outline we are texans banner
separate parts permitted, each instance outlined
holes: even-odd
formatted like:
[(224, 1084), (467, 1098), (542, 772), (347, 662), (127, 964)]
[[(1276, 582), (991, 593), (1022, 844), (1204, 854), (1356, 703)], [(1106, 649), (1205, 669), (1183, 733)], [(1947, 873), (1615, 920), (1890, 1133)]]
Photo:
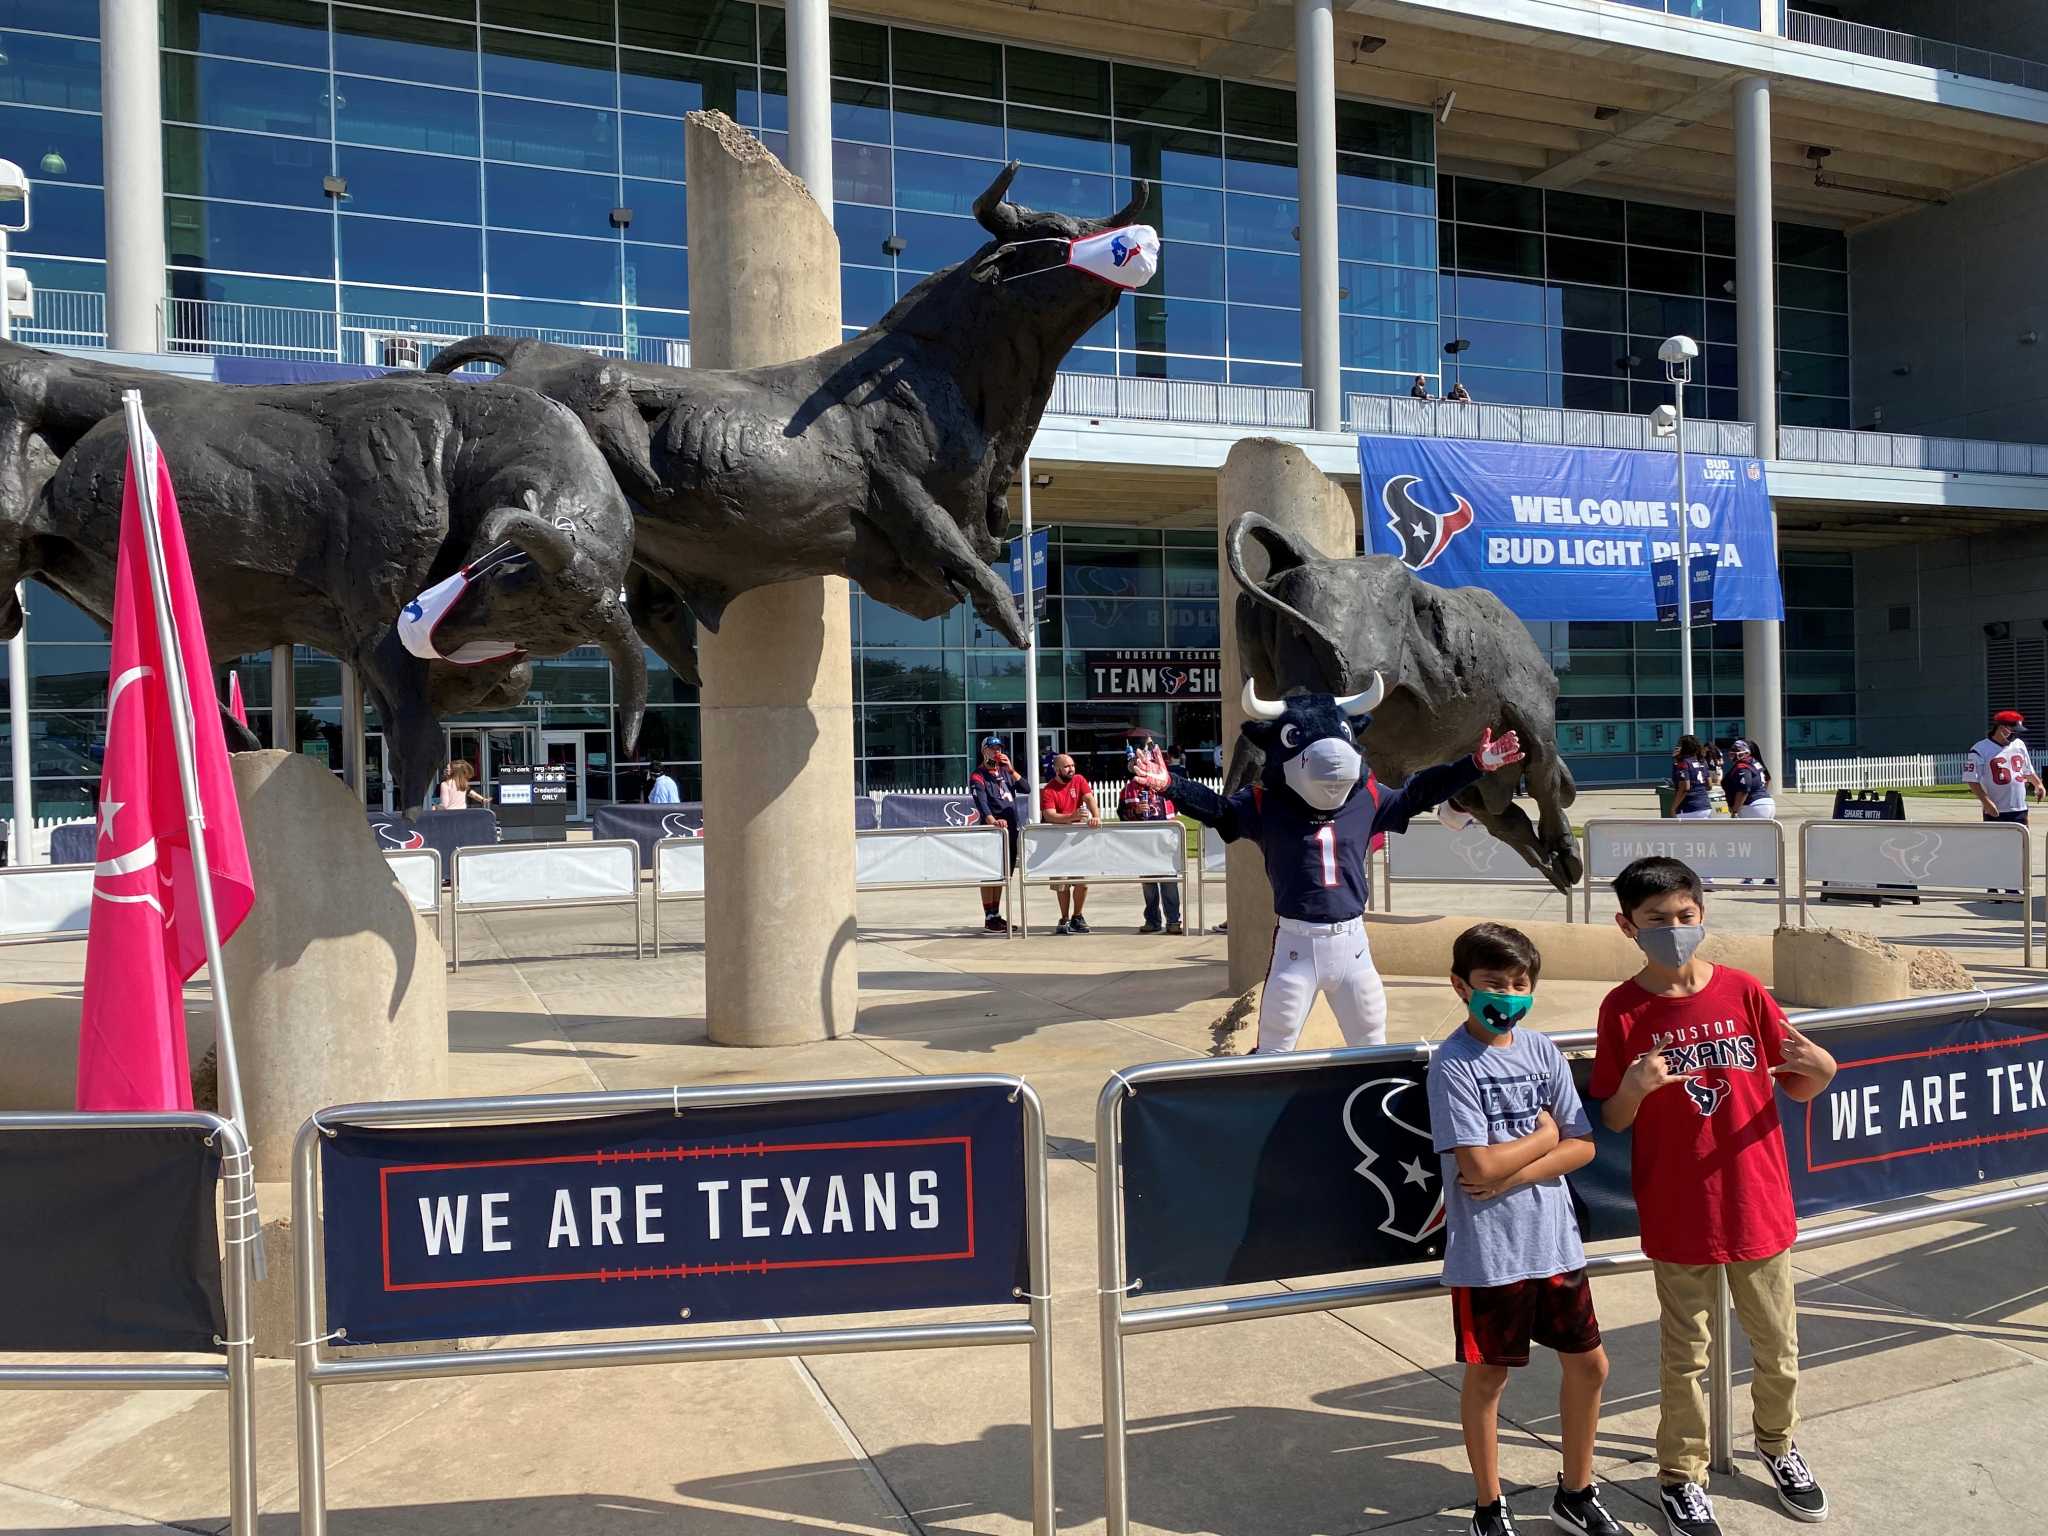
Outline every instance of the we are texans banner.
[[(1443, 587), (1486, 587), (1524, 620), (1655, 620), (1658, 611), (1652, 575), (1657, 562), (1677, 558), (1680, 537), (1675, 459), (1666, 453), (1440, 439), (1367, 436), (1360, 438), (1364, 517), (1371, 552), (1395, 556), (1421, 577)], [(1686, 469), (1692, 548), (1714, 560), (1713, 618), (1725, 620), (1782, 620), (1784, 614), (1769, 499), (1761, 460), (1688, 453)]]

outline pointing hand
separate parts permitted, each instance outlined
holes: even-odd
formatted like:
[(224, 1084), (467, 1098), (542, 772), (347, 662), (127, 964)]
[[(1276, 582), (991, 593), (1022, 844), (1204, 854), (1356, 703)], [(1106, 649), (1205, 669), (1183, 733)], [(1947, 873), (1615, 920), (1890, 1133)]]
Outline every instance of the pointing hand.
[(1498, 738), (1494, 737), (1491, 727), (1483, 728), (1481, 737), (1473, 755), (1482, 772), (1490, 773), (1523, 760), (1525, 754), (1521, 750), (1517, 733), (1511, 730)]
[(1675, 1073), (1671, 1068), (1668, 1057), (1661, 1049), (1644, 1052), (1632, 1065), (1628, 1074), (1641, 1094), (1645, 1096), (1674, 1083), (1690, 1080), (1698, 1075)]

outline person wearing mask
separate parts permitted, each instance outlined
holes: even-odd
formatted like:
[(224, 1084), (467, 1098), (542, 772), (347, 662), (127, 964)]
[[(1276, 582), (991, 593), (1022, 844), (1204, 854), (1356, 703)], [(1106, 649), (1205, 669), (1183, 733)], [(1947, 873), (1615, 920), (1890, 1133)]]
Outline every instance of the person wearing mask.
[(1672, 776), (1672, 815), (1678, 819), (1703, 819), (1711, 816), (1711, 767), (1699, 737), (1689, 734), (1682, 736), (1674, 753)]
[[(1134, 754), (1132, 775), (1119, 795), (1118, 816), (1121, 821), (1162, 821), (1176, 818), (1174, 802), (1150, 783), (1147, 778), (1167, 771), (1168, 758), (1149, 740), (1138, 746)], [(1139, 933), (1184, 935), (1179, 884), (1172, 881), (1144, 881), (1143, 886), (1144, 918)]]
[(662, 805), (680, 804), (679, 790), (676, 782), (669, 772), (669, 765), (662, 764), (648, 790), (647, 803)]
[(1983, 820), (2028, 823), (2027, 803), (2029, 791), (2048, 797), (2024, 742), (2018, 738), (2025, 722), (2019, 711), (2007, 709), (1994, 714), (1988, 734), (1970, 749), (1961, 775), (1979, 802)]
[(1739, 819), (1773, 819), (1776, 813), (1771, 774), (1749, 741), (1739, 738), (1731, 743), (1729, 765), (1724, 772), (1724, 787), (1731, 814)]
[[(1013, 867), (1017, 856), (1023, 815), (1028, 796), (1027, 783), (1011, 764), (1000, 736), (986, 736), (980, 747), (979, 764), (968, 781), (977, 824), (1001, 825), (1007, 828), (1010, 860)], [(1006, 885), (1000, 884), (980, 887), (985, 932), (1007, 933), (1008, 926), (1000, 908)]]
[[(1061, 753), (1055, 758), (1053, 779), (1041, 788), (1041, 819), (1049, 824), (1099, 826), (1100, 820), (1090, 782), (1078, 772), (1071, 754)], [(1087, 934), (1090, 930), (1083, 914), (1087, 887), (1084, 882), (1056, 881), (1052, 886), (1061, 913), (1055, 934)]]

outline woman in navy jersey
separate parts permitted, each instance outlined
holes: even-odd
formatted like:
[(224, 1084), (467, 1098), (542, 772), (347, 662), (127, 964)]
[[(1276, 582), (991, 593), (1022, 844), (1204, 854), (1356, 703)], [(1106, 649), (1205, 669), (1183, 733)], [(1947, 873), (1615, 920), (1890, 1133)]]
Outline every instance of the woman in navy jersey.
[(1701, 742), (1695, 735), (1687, 734), (1681, 738), (1675, 751), (1672, 776), (1673, 792), (1673, 815), (1679, 819), (1702, 819), (1711, 816), (1711, 765)]

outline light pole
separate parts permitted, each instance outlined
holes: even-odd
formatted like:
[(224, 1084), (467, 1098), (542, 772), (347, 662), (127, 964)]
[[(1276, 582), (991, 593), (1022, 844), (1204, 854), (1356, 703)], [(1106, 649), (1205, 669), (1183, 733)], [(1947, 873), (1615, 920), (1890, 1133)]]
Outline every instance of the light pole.
[(1697, 343), (1683, 334), (1672, 336), (1660, 345), (1658, 355), (1664, 365), (1666, 378), (1674, 387), (1674, 401), (1666, 421), (1666, 408), (1660, 407), (1652, 419), (1660, 436), (1667, 431), (1675, 438), (1679, 535), (1678, 570), (1678, 601), (1683, 735), (1697, 735), (1693, 677), (1690, 554), (1690, 519), (1686, 488), (1684, 428), (1684, 389), (1690, 380), (1692, 363), (1699, 355)]
[[(20, 866), (33, 862), (33, 803), (29, 716), (28, 668), (25, 643), (26, 611), (23, 587), (17, 583), (14, 593), (18, 622), (16, 633), (7, 643), (9, 716), (13, 802), (13, 823), (8, 852), (8, 863)], [(12, 340), (14, 305), (13, 271), (7, 267), (8, 236), (26, 231), (30, 225), (30, 186), (23, 170), (13, 162), (0, 159), (0, 208), (19, 202), (21, 211), (20, 223), (0, 222), (0, 340)]]

